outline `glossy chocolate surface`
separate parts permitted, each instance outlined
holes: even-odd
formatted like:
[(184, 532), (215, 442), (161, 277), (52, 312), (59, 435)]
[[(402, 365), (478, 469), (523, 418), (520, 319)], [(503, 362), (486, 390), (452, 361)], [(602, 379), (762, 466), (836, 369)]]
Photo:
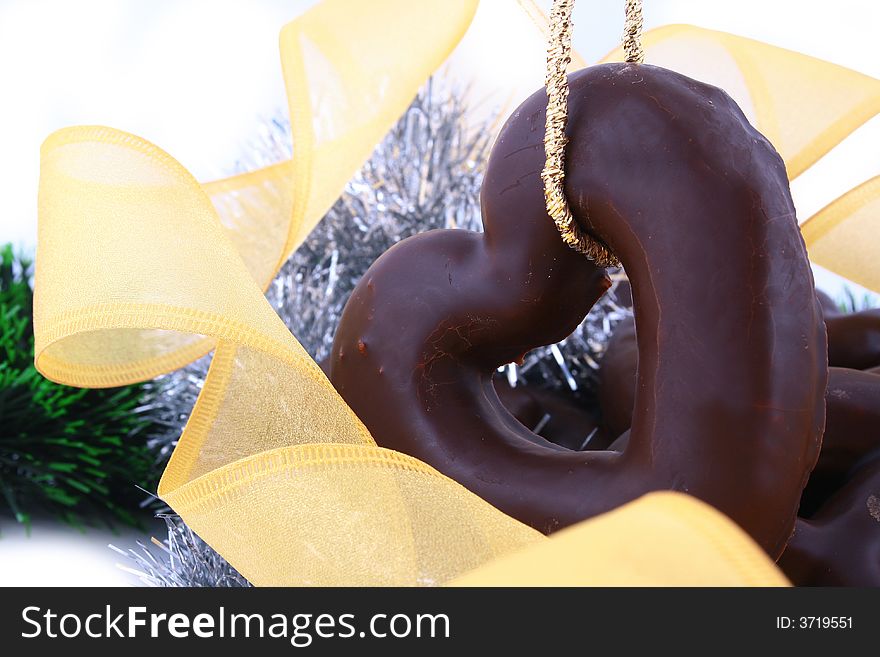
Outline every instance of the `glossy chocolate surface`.
[[(799, 515), (810, 515), (827, 500), (829, 496), (844, 484), (851, 471), (865, 455), (880, 448), (880, 376), (872, 372), (830, 366), (826, 395), (826, 423), (820, 455), (804, 492)], [(626, 432), (632, 421), (638, 359), (636, 344), (635, 326), (632, 320), (622, 320), (615, 329), (601, 364), (599, 397), (603, 424), (614, 434), (625, 436), (613, 445), (616, 450), (626, 443)], [(829, 349), (831, 345), (831, 337), (829, 333)]]
[(523, 425), (554, 444), (574, 450), (599, 449), (606, 448), (610, 441), (603, 429), (599, 426), (598, 409), (591, 410), (580, 400), (559, 391), (524, 385), (510, 386), (506, 379), (496, 375), (493, 379), (495, 388), (504, 407)]
[(810, 520), (799, 520), (792, 540), (779, 561), (779, 566), (796, 585), (833, 586), (880, 586), (880, 454), (876, 454), (872, 460), (864, 464), (850, 481), (822, 506)]
[(546, 533), (608, 510), (655, 489), (685, 490), (717, 507), (745, 528), (774, 557), (780, 553), (791, 535), (801, 492), (816, 459), (824, 420), (823, 395), (827, 377), (825, 331), (781, 158), (724, 92), (659, 67), (609, 63), (570, 75), (566, 193), (576, 219), (620, 257), (631, 280), (639, 339), (639, 368), (632, 430), (626, 451), (571, 451), (555, 445), (526, 429), (503, 407), (491, 382), (494, 369), (535, 347), (568, 336), (608, 284), (605, 273), (565, 246), (545, 210), (540, 175), (543, 166), (544, 90), (532, 95), (509, 119), (494, 146), (482, 191), (484, 233), (433, 231), (403, 241), (382, 255), (364, 276), (343, 313), (332, 356), (331, 380), (381, 445), (411, 454), (439, 469), (507, 513)]
[(871, 309), (853, 313), (832, 315), (827, 312), (825, 319), (828, 333), (829, 355), (829, 363), (835, 366), (863, 370), (880, 366), (880, 309)]
[(826, 399), (826, 426), (820, 456), (803, 495), (800, 516), (810, 516), (838, 489), (849, 479), (862, 460), (880, 448), (880, 376), (867, 372), (843, 368), (830, 368)]
[(860, 370), (880, 369), (880, 307), (850, 313), (844, 312), (827, 293), (817, 289), (817, 295), (823, 309), (828, 335), (829, 365)]
[[(863, 371), (831, 366), (826, 393), (826, 426), (819, 458), (802, 496), (796, 533), (793, 540), (780, 559), (780, 564), (797, 585), (827, 585), (880, 586), (880, 468), (873, 463), (880, 460), (880, 374), (871, 370)], [(631, 419), (638, 356), (633, 350), (636, 340), (633, 322), (625, 320), (616, 327), (601, 365), (600, 378), (600, 395), (602, 416), (619, 419), (615, 427), (625, 432)], [(858, 362), (868, 362), (867, 354), (856, 349), (854, 345), (866, 343), (858, 338), (845, 346)], [(838, 312), (829, 297), (820, 293), (819, 300), (828, 305), (825, 318)], [(829, 351), (834, 353), (834, 341), (842, 336), (829, 330)], [(626, 444), (627, 433), (612, 446), (618, 450)]]
[(637, 381), (638, 351), (635, 322), (631, 317), (620, 321), (613, 331), (600, 365), (598, 393), (602, 426), (608, 434), (618, 438), (631, 428)]

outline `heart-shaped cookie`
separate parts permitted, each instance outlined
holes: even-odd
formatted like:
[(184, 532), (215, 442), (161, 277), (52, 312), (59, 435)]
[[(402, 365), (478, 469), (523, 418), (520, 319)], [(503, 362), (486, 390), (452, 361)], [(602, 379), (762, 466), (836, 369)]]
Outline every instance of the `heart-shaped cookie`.
[(632, 426), (625, 451), (575, 451), (556, 446), (525, 428), (503, 407), (492, 384), (492, 371), (537, 346), (557, 341), (570, 333), (609, 284), (604, 271), (564, 245), (546, 210), (540, 174), (544, 163), (545, 91), (534, 93), (510, 117), (493, 148), (482, 190), (483, 234), (457, 230), (431, 231), (405, 240), (384, 253), (365, 274), (343, 312), (331, 357), (331, 380), (381, 445), (419, 457), (512, 516), (546, 533), (614, 508), (649, 491), (665, 489), (684, 491), (711, 503), (738, 522), (772, 555), (778, 557), (792, 533), (801, 492), (818, 455), (824, 421), (824, 396), (827, 374), (825, 330), (804, 245), (799, 232), (782, 159), (725, 92), (657, 66), (606, 63), (570, 75), (566, 195), (578, 224), (620, 258), (631, 280), (638, 333), (639, 370)]

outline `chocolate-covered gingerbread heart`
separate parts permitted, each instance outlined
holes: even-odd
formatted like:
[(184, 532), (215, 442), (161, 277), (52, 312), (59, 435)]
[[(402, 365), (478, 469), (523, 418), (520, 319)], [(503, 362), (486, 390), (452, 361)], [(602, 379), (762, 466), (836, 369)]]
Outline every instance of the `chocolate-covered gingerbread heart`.
[(829, 365), (860, 370), (866, 370), (880, 366), (880, 307), (848, 313), (842, 312), (827, 294), (818, 291), (819, 300), (822, 304), (828, 335)]
[(779, 562), (780, 567), (797, 585), (846, 586), (880, 586), (880, 453), (874, 453), (854, 474), (810, 519), (799, 519), (795, 533)]
[(546, 93), (532, 95), (509, 119), (493, 148), (482, 190), (483, 232), (432, 231), (401, 242), (382, 255), (365, 274), (344, 310), (331, 355), (331, 380), (381, 445), (418, 456), (504, 511), (546, 533), (613, 508), (651, 490), (683, 490), (716, 506), (743, 526), (771, 555), (779, 555), (791, 535), (801, 491), (818, 453), (824, 418), (823, 395), (827, 376), (825, 333), (781, 158), (723, 91), (664, 69), (645, 65), (606, 64), (570, 75), (566, 194), (576, 221), (619, 256), (631, 280), (639, 339), (639, 375), (630, 440), (625, 452), (567, 450), (527, 430), (502, 405), (491, 382), (494, 369), (533, 348), (568, 336), (609, 284), (604, 272), (564, 245), (545, 208), (541, 179)]
[[(880, 429), (880, 376), (875, 372), (831, 366), (826, 391), (826, 423), (820, 455), (802, 496), (796, 533), (779, 562), (783, 570), (797, 585), (829, 585), (880, 586)], [(625, 432), (632, 419), (638, 357), (635, 351), (635, 324), (625, 320), (616, 327), (600, 368), (600, 399), (604, 425)], [(845, 353), (855, 362), (871, 363), (871, 340), (857, 333), (832, 331), (829, 324), (829, 353), (833, 364), (841, 362), (835, 355)], [(625, 446), (628, 434), (624, 433), (611, 447), (619, 450)], [(856, 321), (849, 326), (861, 325), (869, 332), (874, 330), (869, 323)], [(826, 323), (845, 319), (834, 312)], [(819, 294), (822, 305), (828, 304), (827, 296)], [(861, 311), (861, 318), (871, 317), (871, 312)]]

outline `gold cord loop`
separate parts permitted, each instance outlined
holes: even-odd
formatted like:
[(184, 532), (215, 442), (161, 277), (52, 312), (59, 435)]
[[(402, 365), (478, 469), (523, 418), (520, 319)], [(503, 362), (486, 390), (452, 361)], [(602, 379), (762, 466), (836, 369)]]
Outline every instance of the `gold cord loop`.
[[(621, 266), (619, 260), (604, 244), (592, 237), (578, 225), (571, 212), (565, 196), (564, 185), (564, 159), (565, 155), (568, 89), (566, 71), (570, 61), (572, 24), (571, 16), (574, 0), (554, 0), (550, 16), (550, 38), (548, 49), (545, 82), (548, 98), (544, 139), (546, 159), (541, 175), (544, 186), (545, 201), (548, 213), (556, 225), (564, 242), (600, 267), (612, 267)], [(625, 17), (624, 48), (627, 62), (641, 63), (645, 58), (641, 45), (642, 19), (641, 0), (627, 0), (625, 7)]]
[(625, 56), (625, 62), (642, 64), (645, 57), (641, 42), (641, 38), (643, 25), (642, 4), (642, 0), (626, 0), (625, 7), (625, 17), (624, 30), (622, 42)]

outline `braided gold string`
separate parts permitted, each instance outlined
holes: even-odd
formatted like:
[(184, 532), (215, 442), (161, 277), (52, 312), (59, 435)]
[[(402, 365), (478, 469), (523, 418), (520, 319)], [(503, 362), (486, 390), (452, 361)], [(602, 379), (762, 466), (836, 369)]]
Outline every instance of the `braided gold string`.
[(625, 17), (624, 30), (622, 42), (626, 62), (640, 64), (644, 62), (644, 52), (641, 42), (641, 37), (643, 25), (642, 6), (642, 0), (626, 0), (625, 7)]
[[(571, 16), (574, 0), (554, 0), (550, 16), (550, 34), (545, 81), (548, 98), (545, 127), (545, 165), (541, 175), (543, 181), (546, 207), (564, 242), (600, 267), (621, 266), (618, 258), (603, 244), (582, 230), (572, 215), (564, 193), (564, 159), (565, 155), (568, 89), (566, 71), (570, 61), (572, 24)], [(625, 7), (624, 48), (627, 62), (641, 63), (645, 58), (641, 45), (642, 17), (641, 0), (627, 0)]]

